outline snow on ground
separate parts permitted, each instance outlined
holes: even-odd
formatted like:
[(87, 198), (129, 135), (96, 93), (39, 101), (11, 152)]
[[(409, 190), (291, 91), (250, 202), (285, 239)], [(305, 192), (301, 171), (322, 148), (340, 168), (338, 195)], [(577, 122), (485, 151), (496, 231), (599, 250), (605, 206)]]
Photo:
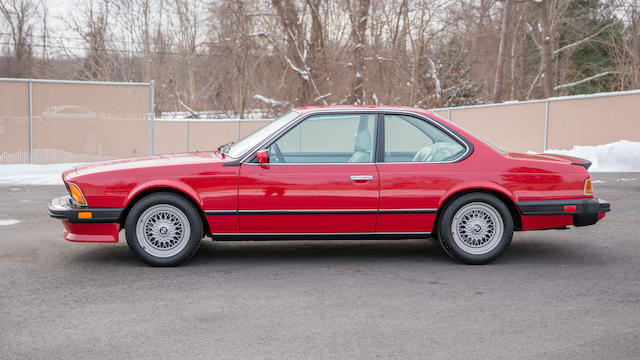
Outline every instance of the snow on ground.
[(548, 149), (545, 153), (559, 154), (578, 157), (586, 159), (592, 162), (592, 166), (589, 169), (590, 172), (640, 172), (640, 142), (635, 142), (623, 140), (612, 143), (594, 146), (574, 146), (573, 149), (567, 150)]
[[(569, 150), (550, 149), (545, 152), (585, 158), (592, 162), (589, 172), (640, 172), (640, 142), (622, 140), (613, 143), (595, 146), (576, 146)], [(61, 173), (82, 163), (61, 163), (46, 165), (16, 164), (0, 165), (0, 186), (25, 185), (62, 185)], [(624, 178), (617, 181), (635, 181), (636, 178), (628, 179)]]
[(16, 224), (20, 222), (19, 220), (10, 219), (6, 220), (4, 219), (0, 219), (0, 226), (8, 226)]
[(63, 185), (61, 173), (80, 164), (81, 163), (61, 163), (59, 164), (42, 165), (28, 164), (14, 164), (0, 165), (0, 186), (15, 185)]

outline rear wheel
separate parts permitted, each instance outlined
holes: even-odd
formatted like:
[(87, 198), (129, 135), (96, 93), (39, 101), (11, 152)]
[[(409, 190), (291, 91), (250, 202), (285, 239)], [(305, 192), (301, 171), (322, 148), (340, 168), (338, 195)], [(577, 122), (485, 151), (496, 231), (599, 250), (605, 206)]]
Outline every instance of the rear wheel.
[(154, 193), (143, 198), (133, 206), (126, 219), (126, 236), (129, 247), (138, 257), (146, 263), (153, 266), (175, 266), (192, 257), (199, 247), (200, 242), (203, 236), (203, 224), (197, 209), (188, 201), (181, 196), (171, 193)]
[(438, 225), (438, 236), (441, 246), (446, 253), (455, 260), (469, 264), (484, 264), (492, 262), (504, 253), (511, 243), (513, 232), (513, 219), (506, 205), (495, 196), (483, 193), (471, 193), (459, 197), (453, 201), (444, 209)]

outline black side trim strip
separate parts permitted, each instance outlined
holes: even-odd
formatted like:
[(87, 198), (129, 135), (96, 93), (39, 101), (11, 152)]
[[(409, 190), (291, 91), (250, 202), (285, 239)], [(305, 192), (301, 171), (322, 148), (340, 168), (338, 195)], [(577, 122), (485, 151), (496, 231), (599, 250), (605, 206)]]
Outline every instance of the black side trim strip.
[(352, 209), (338, 210), (308, 210), (245, 210), (239, 211), (239, 215), (320, 215), (327, 214), (331, 215), (348, 214), (376, 214), (378, 211), (374, 209), (358, 209), (350, 210)]
[(261, 241), (278, 240), (372, 240), (387, 239), (391, 240), (396, 239), (424, 239), (429, 237), (431, 233), (425, 232), (423, 233), (342, 233), (338, 234), (332, 233), (303, 233), (289, 234), (285, 233), (277, 234), (243, 234), (239, 233), (233, 234), (212, 234), (214, 241), (226, 241), (257, 240)]
[(426, 214), (433, 213), (437, 213), (437, 209), (384, 209), (378, 211), (378, 214), (411, 214), (428, 213)]
[(436, 213), (438, 209), (385, 209), (381, 210), (373, 209), (335, 209), (301, 209), (297, 210), (243, 210), (239, 211), (231, 210), (206, 210), (205, 215), (335, 215), (350, 214), (354, 215), (361, 214), (425, 214)]
[(205, 213), (207, 215), (236, 215), (239, 213), (235, 210), (206, 210)]

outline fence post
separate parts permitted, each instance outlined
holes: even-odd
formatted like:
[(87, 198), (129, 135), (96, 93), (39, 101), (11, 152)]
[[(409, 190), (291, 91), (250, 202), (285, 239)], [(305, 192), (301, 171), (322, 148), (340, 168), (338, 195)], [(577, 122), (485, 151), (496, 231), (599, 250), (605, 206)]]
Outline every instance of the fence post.
[(186, 152), (189, 152), (189, 118), (188, 116), (185, 120), (185, 142)]
[(149, 111), (149, 121), (150, 119), (149, 130), (150, 134), (149, 151), (150, 155), (154, 155), (155, 131), (155, 97), (154, 93), (155, 87), (155, 80), (151, 80), (150, 85), (149, 102), (150, 100)]
[(29, 164), (33, 164), (34, 153), (33, 134), (33, 107), (32, 84), (32, 79), (29, 79), (28, 86), (29, 95), (28, 93), (29, 100), (28, 98), (29, 106)]
[(447, 109), (447, 120), (450, 121), (451, 121), (451, 109), (449, 106)]
[(237, 119), (237, 141), (239, 141), (241, 137), (241, 119)]
[(549, 99), (548, 97), (545, 101), (545, 114), (544, 133), (544, 137), (543, 152), (547, 150), (548, 132), (548, 128), (549, 108)]

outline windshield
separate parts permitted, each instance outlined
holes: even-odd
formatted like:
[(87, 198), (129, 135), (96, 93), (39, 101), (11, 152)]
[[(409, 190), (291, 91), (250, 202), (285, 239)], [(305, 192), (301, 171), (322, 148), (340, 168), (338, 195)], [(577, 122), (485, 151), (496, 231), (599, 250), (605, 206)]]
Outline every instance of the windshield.
[(298, 111), (293, 110), (288, 113), (266, 125), (255, 132), (249, 135), (236, 143), (233, 144), (224, 152), (227, 157), (238, 158), (256, 145), (266, 137), (278, 129), (290, 122), (300, 114)]

